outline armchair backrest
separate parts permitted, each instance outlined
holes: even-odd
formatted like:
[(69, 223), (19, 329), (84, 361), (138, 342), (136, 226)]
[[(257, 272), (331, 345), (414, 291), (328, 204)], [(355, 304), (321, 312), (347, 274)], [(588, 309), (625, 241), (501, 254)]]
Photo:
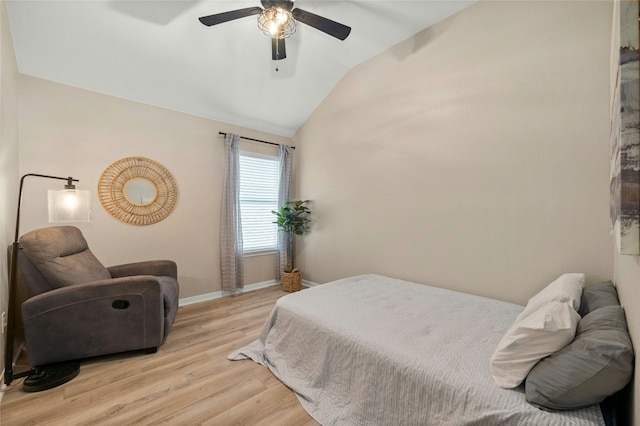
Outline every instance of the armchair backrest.
[[(19, 241), (23, 253), (46, 280), (36, 285), (41, 288), (31, 288), (32, 283), (29, 283), (31, 293), (34, 295), (57, 288), (66, 287), (65, 286), (112, 278), (108, 271), (89, 249), (87, 242), (78, 228), (71, 226), (59, 226), (39, 229), (24, 234)], [(46, 289), (47, 283), (51, 287)]]

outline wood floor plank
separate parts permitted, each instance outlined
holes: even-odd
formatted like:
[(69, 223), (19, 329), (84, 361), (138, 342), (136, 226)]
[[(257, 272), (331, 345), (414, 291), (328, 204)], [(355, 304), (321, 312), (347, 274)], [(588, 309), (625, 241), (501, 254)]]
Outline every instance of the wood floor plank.
[(270, 425), (285, 425), (288, 424), (281, 421), (283, 413), (299, 404), (291, 391), (286, 388), (281, 387), (279, 388), (271, 388), (234, 406), (220, 414), (201, 424), (205, 426), (230, 425), (256, 425), (263, 424), (265, 417), (270, 416), (272, 423), (266, 423)]
[(67, 384), (43, 392), (26, 393), (21, 390), (21, 379), (17, 380), (5, 391), (0, 408), (0, 422), (3, 426), (24, 425), (153, 425), (161, 424), (182, 425), (242, 425), (318, 425), (301, 406), (292, 391), (276, 379), (266, 368), (251, 361), (229, 361), (226, 357), (230, 352), (247, 344), (257, 338), (276, 300), (286, 294), (278, 286), (180, 308), (168, 339), (157, 353), (146, 355), (140, 352), (106, 356), (82, 361), (80, 375)]
[(187, 406), (175, 411), (158, 421), (158, 423), (175, 424), (201, 424), (215, 416), (251, 398), (265, 390), (264, 385), (259, 381), (253, 378), (240, 382), (233, 383), (234, 388), (232, 393), (223, 388), (219, 393), (209, 394), (204, 398), (193, 401)]

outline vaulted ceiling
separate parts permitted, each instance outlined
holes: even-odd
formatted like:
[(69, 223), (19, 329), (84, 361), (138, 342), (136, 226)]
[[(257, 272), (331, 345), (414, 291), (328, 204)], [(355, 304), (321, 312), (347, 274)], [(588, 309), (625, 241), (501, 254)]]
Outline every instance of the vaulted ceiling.
[(353, 30), (344, 42), (298, 22), (297, 31), (286, 41), (287, 59), (271, 61), (271, 40), (257, 28), (256, 16), (251, 16), (207, 28), (198, 21), (199, 17), (227, 11), (261, 5), (259, 0), (213, 1), (127, 0), (52, 0), (44, 1), (8, 0), (7, 6), (19, 71), (25, 74), (123, 98), (285, 136), (293, 135), (349, 69), (401, 41), (470, 5), (475, 1), (386, 0), (355, 0), (339, 1), (297, 0), (294, 6), (350, 26)]

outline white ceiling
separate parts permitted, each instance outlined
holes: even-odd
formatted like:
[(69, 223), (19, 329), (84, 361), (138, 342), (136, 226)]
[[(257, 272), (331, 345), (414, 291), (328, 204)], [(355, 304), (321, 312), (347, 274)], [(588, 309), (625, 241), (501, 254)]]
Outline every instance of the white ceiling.
[(355, 0), (339, 1), (297, 0), (295, 6), (353, 27), (350, 36), (343, 42), (300, 23), (296, 33), (286, 40), (287, 60), (272, 61), (270, 39), (259, 30), (254, 16), (210, 27), (200, 24), (198, 17), (231, 10), (261, 5), (259, 0), (214, 1), (122, 0), (91, 1), (85, 0), (61, 1), (8, 0), (7, 5), (19, 72), (94, 91), (284, 136), (292, 136), (350, 68), (466, 7), (475, 1), (386, 0)]

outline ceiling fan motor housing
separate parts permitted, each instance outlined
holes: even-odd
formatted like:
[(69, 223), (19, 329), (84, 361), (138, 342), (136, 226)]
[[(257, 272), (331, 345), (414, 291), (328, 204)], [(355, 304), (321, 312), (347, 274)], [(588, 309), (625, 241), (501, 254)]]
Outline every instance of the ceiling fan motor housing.
[(287, 0), (261, 0), (261, 3), (264, 8), (267, 9), (271, 7), (281, 8), (290, 11), (293, 9), (293, 5), (294, 5), (293, 1)]

